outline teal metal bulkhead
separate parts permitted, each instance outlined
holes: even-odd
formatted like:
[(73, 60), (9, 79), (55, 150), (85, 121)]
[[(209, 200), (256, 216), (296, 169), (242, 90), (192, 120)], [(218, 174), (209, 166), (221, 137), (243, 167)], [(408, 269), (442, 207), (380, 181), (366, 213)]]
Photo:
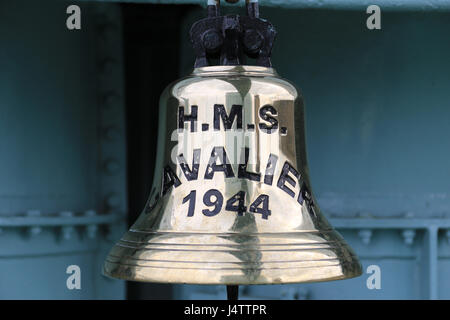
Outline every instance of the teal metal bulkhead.
[[(124, 283), (112, 281), (101, 275), (101, 264), (112, 242), (123, 230), (126, 211), (126, 193), (123, 88), (120, 11), (117, 5), (94, 6), (82, 5), (85, 22), (92, 18), (92, 27), (73, 32), (67, 29), (64, 22), (67, 4), (60, 2), (0, 1), (0, 59), (2, 63), (0, 75), (0, 299), (123, 299), (125, 295)], [(96, 46), (91, 45), (96, 38)]]

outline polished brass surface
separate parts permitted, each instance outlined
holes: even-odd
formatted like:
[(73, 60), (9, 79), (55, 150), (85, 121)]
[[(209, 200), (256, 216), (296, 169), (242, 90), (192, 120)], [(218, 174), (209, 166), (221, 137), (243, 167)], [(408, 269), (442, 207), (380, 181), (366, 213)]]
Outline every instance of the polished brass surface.
[(289, 82), (279, 77), (273, 68), (249, 66), (214, 66), (195, 69), (190, 76), (172, 84), (165, 90), (160, 100), (158, 148), (154, 182), (149, 200), (141, 215), (131, 228), (112, 249), (104, 265), (104, 274), (127, 280), (154, 282), (204, 284), (275, 284), (334, 280), (354, 277), (361, 274), (361, 266), (356, 256), (340, 235), (331, 227), (322, 214), (312, 193), (308, 173), (305, 143), (303, 100), (298, 90)]

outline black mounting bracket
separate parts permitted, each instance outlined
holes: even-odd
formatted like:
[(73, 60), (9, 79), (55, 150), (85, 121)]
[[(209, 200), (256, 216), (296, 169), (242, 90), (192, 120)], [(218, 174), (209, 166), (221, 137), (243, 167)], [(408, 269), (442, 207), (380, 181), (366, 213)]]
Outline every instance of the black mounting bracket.
[(259, 8), (257, 0), (246, 0), (247, 16), (231, 15), (220, 16), (220, 0), (208, 0), (207, 11), (209, 16), (194, 23), (190, 31), (190, 36), (196, 55), (195, 68), (209, 66), (213, 59), (219, 59), (219, 65), (238, 65), (243, 64), (244, 54), (249, 57), (255, 59), (257, 66), (272, 67), (270, 58), (273, 44), (276, 35), (276, 31), (271, 23), (263, 19), (259, 18)]

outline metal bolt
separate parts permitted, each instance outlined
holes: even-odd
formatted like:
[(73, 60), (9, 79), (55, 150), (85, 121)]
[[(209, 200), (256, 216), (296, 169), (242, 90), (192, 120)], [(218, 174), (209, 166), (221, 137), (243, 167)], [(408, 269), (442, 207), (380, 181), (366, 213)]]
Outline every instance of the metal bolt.
[[(31, 226), (31, 227), (27, 229), (27, 231), (28, 235), (33, 236), (35, 236), (41, 233), (42, 232), (42, 228), (39, 226)], [(37, 210), (29, 210), (26, 212), (26, 216), (33, 217), (40, 217), (41, 215), (41, 211)]]
[(97, 212), (96, 211), (91, 209), (92, 210), (86, 210), (84, 213), (85, 216), (96, 216), (97, 214)]
[[(89, 239), (93, 239), (96, 238), (98, 230), (98, 226), (94, 224), (90, 225), (86, 226), (87, 236)], [(97, 212), (94, 210), (88, 210), (84, 212), (84, 215), (87, 216), (92, 217), (97, 215)]]
[(223, 38), (219, 33), (218, 31), (214, 29), (210, 29), (210, 30), (205, 31), (202, 36), (202, 43), (204, 48), (210, 53), (214, 53), (218, 52), (218, 51), (223, 44)]
[(104, 167), (105, 172), (109, 174), (109, 175), (113, 175), (118, 173), (121, 167), (119, 162), (115, 159), (107, 159), (104, 163), (103, 167)]
[(26, 212), (26, 216), (35, 217), (41, 216), (41, 211), (39, 210), (29, 210), (27, 211)]
[(402, 235), (404, 239), (404, 243), (407, 245), (412, 245), (414, 240), (415, 234), (416, 236), (416, 231), (411, 229), (407, 229), (402, 232)]
[(89, 239), (95, 239), (97, 235), (98, 230), (98, 226), (96, 225), (88, 225), (86, 231), (87, 229), (87, 235)]
[(111, 58), (104, 58), (101, 62), (100, 60), (99, 66), (101, 73), (105, 75), (111, 75), (113, 71), (117, 64), (117, 62), (115, 59)]
[(120, 136), (120, 132), (118, 128), (113, 126), (109, 127), (104, 129), (104, 138), (105, 138), (110, 141), (112, 141), (117, 140)]
[(113, 107), (115, 104), (119, 103), (120, 99), (121, 98), (119, 94), (113, 91), (106, 93), (103, 98), (103, 105), (104, 107), (109, 109)]
[(71, 211), (61, 211), (59, 214), (59, 216), (64, 217), (73, 217), (74, 213)]
[(358, 232), (358, 236), (361, 238), (362, 242), (366, 245), (370, 244), (372, 235), (372, 230), (367, 229), (363, 229)]
[(63, 239), (68, 240), (70, 240), (72, 237), (75, 231), (75, 228), (72, 226), (64, 226), (66, 227), (62, 227), (62, 233)]
[(101, 39), (106, 42), (111, 43), (114, 38), (115, 35), (118, 30), (118, 25), (116, 24), (112, 21), (104, 21), (97, 23), (97, 32)]
[(264, 41), (264, 37), (260, 34), (260, 32), (254, 29), (249, 29), (244, 32), (243, 41), (244, 46), (247, 52), (251, 54), (255, 54), (258, 53), (262, 46)]
[(108, 195), (105, 200), (106, 204), (109, 209), (117, 209), (120, 205), (121, 203), (119, 195), (117, 193), (113, 192)]
[[(75, 231), (75, 228), (72, 226), (64, 226), (60, 229), (62, 230), (62, 235), (63, 239), (68, 240), (70, 240), (72, 237)], [(65, 218), (69, 218), (74, 216), (74, 213), (71, 211), (61, 211), (58, 215)]]
[(367, 212), (361, 212), (357, 214), (357, 217), (360, 218), (371, 218), (374, 216), (371, 213)]
[(403, 214), (404, 218), (408, 218), (409, 219), (414, 218), (414, 213), (409, 211)]

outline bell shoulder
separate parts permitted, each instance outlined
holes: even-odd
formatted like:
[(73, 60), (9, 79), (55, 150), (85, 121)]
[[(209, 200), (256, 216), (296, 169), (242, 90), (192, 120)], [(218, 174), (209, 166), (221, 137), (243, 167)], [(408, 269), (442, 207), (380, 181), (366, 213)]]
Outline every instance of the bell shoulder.
[(282, 88), (289, 94), (292, 96), (293, 100), (299, 100), (303, 101), (303, 97), (301, 89), (292, 81), (281, 77), (274, 77), (275, 80), (279, 85)]
[(168, 84), (162, 92), (160, 96), (160, 104), (166, 101), (171, 98), (179, 98), (183, 95), (183, 91), (190, 85), (195, 81), (193, 76), (186, 76), (172, 82)]
[(181, 78), (169, 84), (162, 93), (160, 102), (165, 102), (172, 98), (182, 100), (194, 95), (207, 95), (222, 94), (225, 92), (231, 93), (232, 92), (241, 93), (245, 91), (249, 92), (255, 95), (265, 95), (270, 96), (277, 95), (280, 99), (287, 100), (293, 100), (303, 105), (303, 97), (300, 89), (292, 82), (279, 76), (253, 77), (242, 76), (238, 78), (233, 76), (229, 77), (220, 76), (216, 77), (207, 77), (192, 75)]

